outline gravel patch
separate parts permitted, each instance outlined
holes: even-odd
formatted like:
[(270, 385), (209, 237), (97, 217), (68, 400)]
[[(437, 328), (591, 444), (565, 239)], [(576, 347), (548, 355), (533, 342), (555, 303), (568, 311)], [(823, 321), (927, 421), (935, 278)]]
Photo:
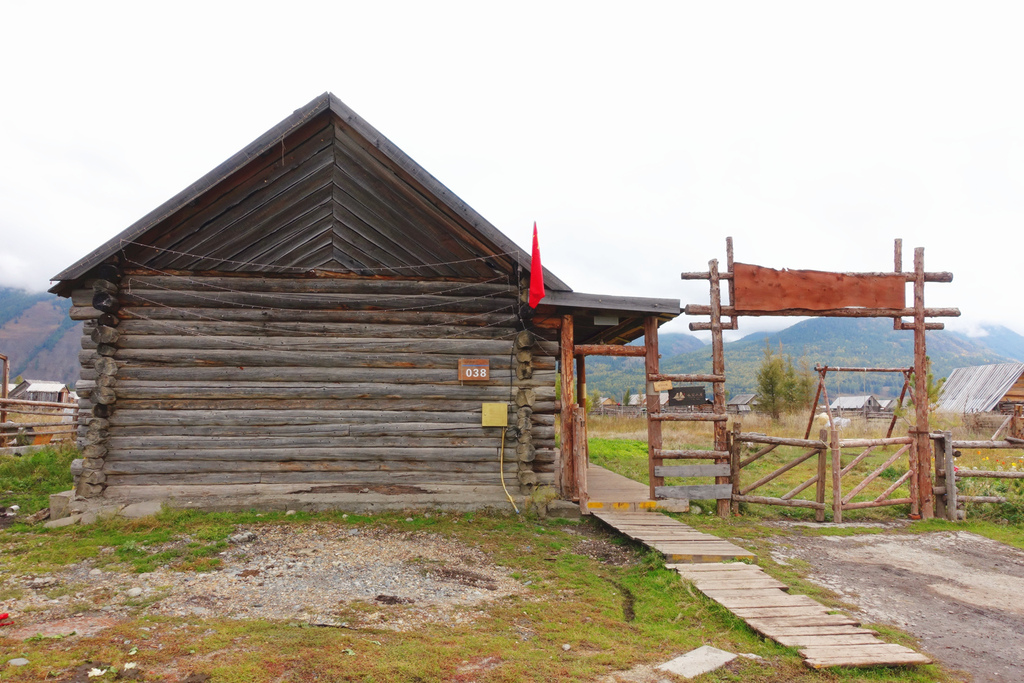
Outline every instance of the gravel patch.
[[(47, 621), (68, 616), (71, 606), (91, 603), (99, 614), (124, 615), (136, 611), (167, 615), (296, 621), (320, 626), (367, 627), (404, 631), (429, 623), (460, 624), (474, 621), (480, 605), (523, 592), (526, 586), (510, 577), (511, 569), (492, 564), (486, 554), (459, 541), (427, 532), (401, 532), (382, 528), (321, 523), (295, 526), (256, 525), (239, 527), (234, 541), (218, 558), (223, 562), (218, 571), (199, 573), (163, 567), (146, 574), (99, 570), (90, 562), (79, 563), (42, 577), (10, 577), (4, 584), (27, 587), (21, 597), (0, 602), (0, 612), (9, 611), (18, 624)], [(44, 593), (60, 586), (68, 587), (66, 594), (49, 601)]]

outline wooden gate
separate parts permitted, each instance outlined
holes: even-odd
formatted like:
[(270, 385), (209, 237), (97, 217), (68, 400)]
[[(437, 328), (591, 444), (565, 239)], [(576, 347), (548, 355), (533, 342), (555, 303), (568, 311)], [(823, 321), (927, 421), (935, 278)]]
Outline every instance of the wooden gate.
[[(930, 282), (952, 282), (952, 274), (947, 272), (926, 272), (924, 268), (924, 248), (915, 248), (913, 272), (903, 272), (902, 240), (895, 240), (894, 269), (891, 273), (841, 273), (807, 270), (777, 270), (734, 262), (732, 239), (726, 238), (728, 270), (720, 274), (717, 260), (710, 261), (708, 272), (685, 272), (680, 275), (685, 280), (708, 280), (710, 284), (710, 305), (686, 305), (687, 315), (709, 316), (711, 321), (690, 323), (691, 331), (712, 331), (713, 373), (705, 380), (715, 383), (715, 435), (713, 451), (700, 453), (713, 453), (716, 464), (728, 461), (717, 456), (727, 448), (724, 397), (725, 370), (721, 331), (737, 329), (738, 316), (810, 316), (856, 318), (882, 317), (893, 319), (894, 329), (914, 331), (914, 394), (922, 399), (915, 403), (915, 423), (908, 438), (913, 441), (913, 447), (906, 450), (915, 459), (910, 469), (913, 512), (929, 519), (934, 514), (931, 472), (931, 450), (927, 385), (925, 331), (943, 329), (943, 323), (928, 322), (927, 318), (960, 316), (956, 308), (926, 308), (924, 304), (925, 283)], [(651, 411), (660, 411), (660, 405), (653, 405), (650, 389), (654, 377), (671, 377), (658, 374), (656, 356), (652, 366), (649, 353), (647, 365), (650, 456), (652, 495), (656, 494), (655, 476), (666, 454), (661, 449), (660, 421), (666, 416), (651, 419)], [(842, 511), (852, 505), (866, 506), (849, 500), (845, 503), (841, 494), (841, 477), (850, 470), (841, 464), (843, 447), (854, 448), (854, 442), (832, 444), (830, 440), (834, 496), (833, 513), (841, 520)], [(913, 306), (906, 306), (905, 293), (907, 283), (913, 283)], [(721, 281), (729, 281), (727, 305), (722, 306)], [(726, 500), (719, 500), (718, 513), (727, 517), (731, 508)], [(897, 504), (884, 498), (866, 502), (872, 505)], [(716, 477), (716, 485), (729, 479)], [(744, 495), (733, 486), (733, 495)], [(821, 447), (813, 446), (813, 453), (819, 452)]]
[[(734, 507), (741, 502), (814, 509), (816, 521), (825, 521), (825, 511), (831, 508), (833, 522), (842, 522), (843, 511), (897, 505), (910, 505), (913, 515), (915, 507), (914, 480), (916, 458), (912, 452), (916, 442), (911, 436), (874, 439), (841, 439), (839, 429), (821, 430), (817, 440), (777, 437), (753, 433), (743, 433), (739, 423), (735, 423), (730, 436), (730, 457)], [(781, 446), (797, 447), (803, 452), (747, 485), (743, 484), (743, 470)], [(809, 470), (799, 485), (778, 496), (752, 495), (755, 491), (809, 461)], [(853, 500), (892, 466), (905, 459), (908, 469), (880, 493), (869, 500)], [(895, 447), (896, 451), (889, 455), (849, 488), (844, 490), (844, 476), (848, 483), (854, 476), (854, 470), (868, 459), (879, 447)], [(893, 499), (894, 493), (909, 481), (912, 495)], [(743, 458), (743, 444), (755, 444), (764, 446), (751, 455)], [(797, 497), (813, 486), (814, 499)], [(856, 449), (856, 455), (844, 456), (843, 450)], [(831, 489), (831, 503), (827, 503), (827, 489)]]

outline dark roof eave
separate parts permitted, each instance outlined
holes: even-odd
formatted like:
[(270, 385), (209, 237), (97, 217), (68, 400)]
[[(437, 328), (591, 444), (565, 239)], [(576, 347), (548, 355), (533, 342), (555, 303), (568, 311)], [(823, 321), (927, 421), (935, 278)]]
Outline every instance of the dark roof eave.
[[(63, 282), (80, 278), (119, 250), (125, 242), (134, 241), (150, 229), (240, 169), (252, 159), (262, 154), (310, 119), (328, 109), (384, 153), (387, 157), (415, 179), (501, 251), (511, 255), (527, 273), (531, 269), (530, 253), (521, 251), (518, 246), (409, 157), (395, 145), (331, 93), (325, 92), (276, 125), (247, 146), (195, 182), (112, 238), (52, 278), (57, 284), (49, 288), (52, 293), (65, 294)], [(546, 285), (553, 290), (572, 291), (569, 286), (545, 267), (544, 274)]]
[(675, 299), (616, 296), (574, 292), (549, 291), (539, 305), (570, 309), (587, 309), (619, 312), (625, 315), (656, 315), (669, 318), (677, 317), (681, 312), (680, 301)]

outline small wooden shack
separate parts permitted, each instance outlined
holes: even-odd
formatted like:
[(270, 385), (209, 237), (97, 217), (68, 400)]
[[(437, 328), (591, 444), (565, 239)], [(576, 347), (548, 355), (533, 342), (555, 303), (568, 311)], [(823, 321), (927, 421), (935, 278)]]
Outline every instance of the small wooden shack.
[(8, 397), (12, 399), (34, 401), (68, 403), (72, 393), (62, 382), (45, 380), (25, 379), (10, 390)]
[(881, 412), (882, 408), (881, 405), (873, 395), (852, 395), (850, 396), (840, 396), (835, 399), (830, 406), (831, 410), (842, 416), (859, 415), (866, 417), (870, 413)]
[(556, 420), (569, 425), (573, 406), (555, 401), (556, 364), (574, 361), (578, 344), (622, 345), (679, 314), (679, 301), (580, 294), (546, 270), (547, 296), (535, 310), (525, 304), (531, 257), (340, 101), (326, 93), (304, 106), (194, 184), (62, 272), (51, 291), (72, 299), (71, 317), (86, 321), (78, 391), (86, 420), (79, 434), (84, 462), (75, 486), (81, 495), (119, 499), (167, 499), (212, 509), (265, 506), (395, 508), (418, 506), (476, 507), (507, 504), (503, 482), (514, 495), (526, 494), (538, 485), (556, 484), (573, 493), (557, 475)]

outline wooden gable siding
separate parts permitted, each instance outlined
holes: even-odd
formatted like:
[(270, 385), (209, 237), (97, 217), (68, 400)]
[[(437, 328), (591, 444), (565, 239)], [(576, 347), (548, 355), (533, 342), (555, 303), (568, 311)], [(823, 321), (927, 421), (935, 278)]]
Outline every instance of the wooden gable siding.
[(430, 199), (411, 177), (404, 176), (330, 113), (323, 113), (288, 137), (279, 148), (269, 150), (165, 221), (154, 234), (126, 248), (130, 264), (161, 270), (294, 273), (317, 269), (373, 274), (459, 278), (485, 278), (512, 273), (511, 261), (501, 255), (480, 259), (481, 254), (493, 254), (495, 249), (461, 227), (449, 209)]
[[(538, 341), (532, 352), (532, 376), (522, 380), (513, 372), (513, 339), (521, 327), (515, 314), (516, 288), (503, 283), (389, 280), (362, 278), (313, 278), (174, 275), (156, 276), (130, 271), (123, 277), (116, 348), (109, 357), (116, 362), (116, 403), (107, 428), (103, 468), (109, 496), (121, 491), (143, 496), (147, 487), (178, 486), (178, 491), (235, 485), (328, 485), (360, 488), (379, 485), (482, 486), (501, 500), (498, 460), (502, 431), (480, 427), (481, 402), (508, 402), (511, 407), (510, 424), (516, 425), (515, 398), (520, 390), (532, 389), (533, 409), (528, 418), (532, 447), (526, 467), (544, 482), (551, 480), (554, 466), (555, 362), (557, 341)], [(97, 324), (89, 321), (83, 339), (81, 392), (86, 409), (97, 386), (98, 347), (91, 335)], [(488, 358), (492, 380), (483, 383), (459, 384), (456, 374), (459, 357)], [(518, 485), (517, 438), (505, 441), (506, 481)], [(79, 318), (91, 291), (74, 292)]]
[(1006, 393), (1001, 400), (1001, 402), (1015, 403), (1024, 404), (1024, 374), (1016, 380), (1016, 381), (1010, 389)]

